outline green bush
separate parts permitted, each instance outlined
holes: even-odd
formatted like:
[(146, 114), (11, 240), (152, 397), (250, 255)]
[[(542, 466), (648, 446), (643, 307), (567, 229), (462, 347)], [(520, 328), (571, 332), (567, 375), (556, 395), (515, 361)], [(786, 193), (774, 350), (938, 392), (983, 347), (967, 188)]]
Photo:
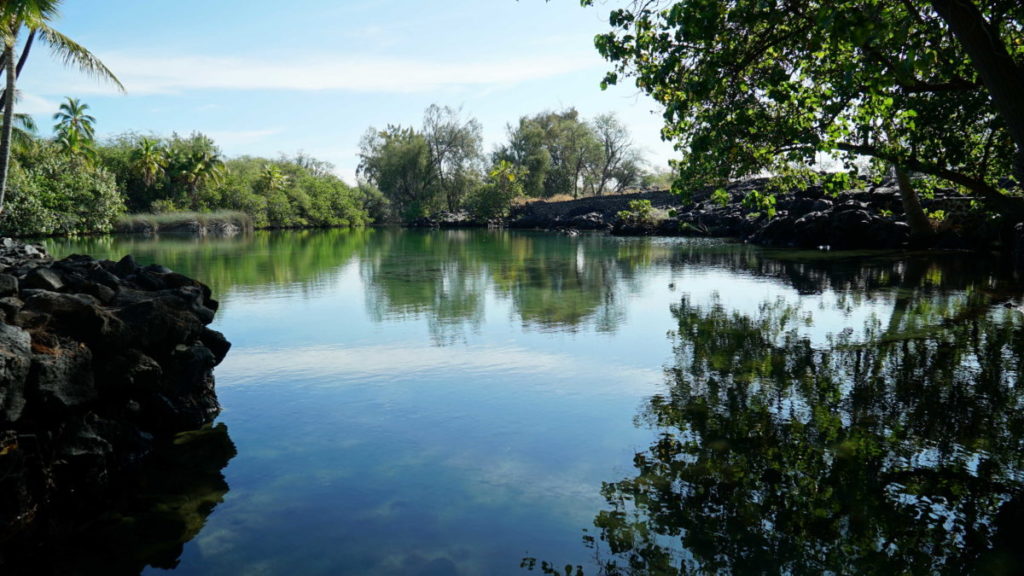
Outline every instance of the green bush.
[(527, 173), (525, 169), (514, 165), (502, 159), (490, 172), (486, 183), (475, 190), (472, 195), (470, 205), (470, 211), (477, 220), (488, 220), (507, 216), (514, 200), (525, 195), (523, 184)]
[(624, 224), (631, 226), (648, 226), (654, 224), (654, 210), (649, 200), (631, 200), (628, 204), (628, 209), (617, 212), (617, 215), (620, 221)]
[(102, 167), (43, 148), (30, 169), (25, 169), (16, 163), (12, 163), (4, 212), (0, 224), (3, 233), (16, 236), (94, 233), (111, 231), (117, 218), (126, 211), (124, 201), (117, 188), (114, 176)]

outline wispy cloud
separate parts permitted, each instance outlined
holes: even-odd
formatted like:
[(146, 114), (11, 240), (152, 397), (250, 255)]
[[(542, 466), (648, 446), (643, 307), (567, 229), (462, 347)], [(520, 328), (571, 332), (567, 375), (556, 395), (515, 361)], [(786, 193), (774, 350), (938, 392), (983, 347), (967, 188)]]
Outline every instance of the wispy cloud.
[[(145, 57), (123, 54), (104, 54), (103, 59), (117, 74), (130, 93), (136, 95), (183, 92), (193, 90), (240, 90), (340, 91), (370, 93), (411, 93), (454, 88), (508, 86), (603, 66), (601, 62), (592, 52), (573, 54), (452, 62), (352, 55), (315, 59), (294, 58), (280, 62), (243, 58), (191, 56), (161, 56)], [(75, 93), (109, 93), (112, 88), (79, 78), (72, 81)], [(67, 78), (59, 78), (62, 93), (68, 91)]]
[(59, 103), (50, 100), (31, 93), (19, 92), (19, 99), (15, 108), (16, 112), (35, 115), (52, 114), (58, 111)]

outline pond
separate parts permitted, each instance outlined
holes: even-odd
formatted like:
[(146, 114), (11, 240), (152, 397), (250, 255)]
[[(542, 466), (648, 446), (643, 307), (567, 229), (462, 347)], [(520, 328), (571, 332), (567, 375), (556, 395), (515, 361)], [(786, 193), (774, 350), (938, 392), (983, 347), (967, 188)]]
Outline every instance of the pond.
[(205, 499), (186, 537), (159, 548), (149, 541), (121, 553), (136, 558), (146, 574), (370, 574), (379, 575), (588, 574), (1017, 573), (1024, 530), (1024, 394), (1020, 387), (1024, 316), (1018, 308), (1021, 286), (999, 262), (975, 255), (767, 251), (718, 240), (580, 237), (509, 231), (331, 231), (263, 233), (232, 240), (144, 240), (124, 238), (49, 240), (48, 249), (59, 257), (76, 252), (114, 259), (131, 252), (142, 264), (157, 262), (208, 283), (222, 303), (214, 324), (235, 346), (216, 371), (222, 423), (235, 449), (215, 481), (204, 475)]

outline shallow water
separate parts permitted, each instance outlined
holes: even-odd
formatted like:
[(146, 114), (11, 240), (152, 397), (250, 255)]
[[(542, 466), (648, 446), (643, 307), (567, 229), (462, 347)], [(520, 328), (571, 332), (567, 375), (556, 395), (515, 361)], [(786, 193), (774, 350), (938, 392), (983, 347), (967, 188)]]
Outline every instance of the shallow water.
[(223, 422), (238, 451), (222, 472), (229, 489), (182, 551), (173, 574), (515, 574), (569, 564), (575, 573), (807, 573), (990, 572), (1015, 568), (1012, 546), (1024, 523), (1022, 476), (1021, 312), (1000, 304), (1020, 294), (1020, 286), (984, 257), (768, 252), (723, 241), (576, 237), (505, 231), (368, 231), (270, 232), (235, 240), (54, 239), (47, 247), (58, 256), (78, 251), (115, 259), (130, 252), (143, 264), (156, 262), (209, 283), (221, 304), (214, 326), (234, 344), (216, 375)]

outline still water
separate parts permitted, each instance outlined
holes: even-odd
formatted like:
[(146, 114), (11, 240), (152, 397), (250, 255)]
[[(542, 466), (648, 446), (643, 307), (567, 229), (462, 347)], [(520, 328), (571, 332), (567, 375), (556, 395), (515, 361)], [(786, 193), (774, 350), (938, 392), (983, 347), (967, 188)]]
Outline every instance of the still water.
[(271, 232), (234, 240), (137, 240), (121, 238), (48, 241), (57, 256), (78, 252), (115, 259), (131, 252), (142, 264), (157, 262), (208, 283), (222, 303), (214, 325), (235, 344), (216, 374), (223, 423), (236, 450), (214, 482), (204, 479), (186, 536), (149, 559), (152, 542), (134, 552), (149, 574), (363, 574), (386, 575), (596, 574), (1016, 573), (1024, 528), (1024, 393), (1020, 388), (1024, 314), (1003, 304), (1021, 295), (1019, 283), (994, 262), (978, 256), (769, 252), (723, 241), (560, 236), (504, 231), (371, 231)]

